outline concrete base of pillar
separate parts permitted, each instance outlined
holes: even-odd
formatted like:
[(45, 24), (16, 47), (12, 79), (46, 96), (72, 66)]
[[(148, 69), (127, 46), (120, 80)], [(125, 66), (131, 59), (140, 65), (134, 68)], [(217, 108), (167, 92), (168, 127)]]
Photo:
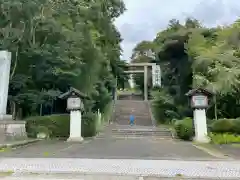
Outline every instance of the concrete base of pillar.
[(201, 138), (197, 137), (194, 137), (193, 140), (194, 142), (199, 143), (210, 143), (211, 139), (207, 136), (203, 137), (199, 137)]
[(27, 137), (26, 128), (25, 126), (26, 122), (24, 121), (18, 121), (12, 120), (12, 116), (10, 115), (0, 115), (0, 141), (11, 140), (19, 140), (26, 139)]
[(80, 142), (84, 141), (84, 138), (82, 137), (69, 137), (67, 140), (67, 142)]
[(12, 119), (12, 115), (6, 114), (2, 115), (4, 114), (0, 114), (0, 121), (10, 121), (14, 120)]

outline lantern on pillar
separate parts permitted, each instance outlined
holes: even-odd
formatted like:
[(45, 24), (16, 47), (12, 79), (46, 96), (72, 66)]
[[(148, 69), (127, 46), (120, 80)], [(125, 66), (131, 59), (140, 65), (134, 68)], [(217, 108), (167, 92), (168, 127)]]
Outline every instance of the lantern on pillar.
[(74, 88), (69, 88), (71, 89), (67, 92), (59, 96), (59, 98), (63, 99), (67, 99), (67, 110), (71, 111), (70, 112), (70, 134), (68, 140), (69, 141), (83, 141), (83, 138), (81, 132), (82, 110), (83, 112), (84, 108), (84, 105), (82, 101), (82, 99), (86, 98), (88, 97), (76, 89)]
[(213, 96), (213, 93), (205, 89), (201, 88), (191, 89), (186, 95), (189, 97), (191, 104), (192, 109), (193, 107), (193, 125), (195, 132), (195, 136), (194, 140), (198, 142), (203, 143), (209, 142), (209, 139), (207, 135), (207, 125), (206, 110), (208, 107), (209, 102), (209, 98)]

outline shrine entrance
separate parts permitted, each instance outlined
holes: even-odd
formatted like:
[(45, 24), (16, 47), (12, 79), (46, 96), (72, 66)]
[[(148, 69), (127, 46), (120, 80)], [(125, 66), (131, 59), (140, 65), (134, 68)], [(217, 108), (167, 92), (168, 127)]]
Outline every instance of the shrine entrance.
[(144, 100), (147, 101), (148, 101), (148, 87), (149, 71), (152, 71), (152, 85), (155, 86), (161, 87), (161, 72), (160, 65), (158, 65), (155, 63), (130, 63), (126, 66), (128, 66), (128, 71), (125, 71), (125, 73), (130, 74), (130, 75), (140, 73), (144, 73)]

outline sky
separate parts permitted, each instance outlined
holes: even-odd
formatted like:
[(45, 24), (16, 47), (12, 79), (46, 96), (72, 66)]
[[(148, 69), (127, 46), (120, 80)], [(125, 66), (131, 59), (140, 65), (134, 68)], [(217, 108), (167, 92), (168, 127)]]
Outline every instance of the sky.
[(129, 60), (133, 49), (135, 45), (143, 40), (152, 40), (158, 32), (166, 28), (170, 19), (177, 19), (183, 22), (188, 17), (197, 18), (203, 25), (211, 27), (218, 25), (224, 25), (229, 24), (233, 22), (238, 18), (240, 18), (240, 5), (239, 0), (172, 0), (124, 0), (127, 10), (127, 11), (116, 20), (115, 23), (119, 30), (123, 39), (122, 45), (123, 52), (122, 59)]

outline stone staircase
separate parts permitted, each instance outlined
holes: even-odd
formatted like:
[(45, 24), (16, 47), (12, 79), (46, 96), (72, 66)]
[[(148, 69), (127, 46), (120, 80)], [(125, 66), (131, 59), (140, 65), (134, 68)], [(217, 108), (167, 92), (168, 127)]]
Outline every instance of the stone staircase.
[[(145, 101), (143, 101), (140, 97), (142, 96), (137, 95), (137, 96), (132, 94), (128, 95), (124, 94), (125, 95), (119, 96), (119, 98), (115, 104), (115, 108), (113, 117), (112, 124), (108, 126), (105, 130), (105, 132), (100, 133), (98, 137), (96, 138), (145, 138), (166, 139), (170, 139), (172, 138), (172, 134), (170, 130), (166, 128), (162, 127), (161, 128), (157, 127), (154, 126), (152, 121), (150, 112), (149, 103)], [(135, 117), (135, 125), (130, 127), (129, 122), (129, 117), (132, 113)]]
[(149, 126), (150, 127), (144, 126), (136, 126), (130, 127), (132, 126), (117, 125), (115, 129), (114, 127), (112, 130), (112, 137), (117, 138), (145, 138), (164, 139), (172, 139), (172, 133), (166, 128), (153, 127)]
[(150, 114), (147, 103), (143, 101), (136, 101), (120, 100), (122, 101), (117, 101), (116, 104), (115, 113), (113, 122), (120, 125), (129, 125), (129, 118), (132, 113), (135, 117), (135, 125), (146, 126), (152, 126), (152, 122), (150, 116)]
[(120, 125), (112, 124), (107, 127), (106, 128), (104, 132), (100, 132), (98, 136), (97, 135), (97, 139), (106, 139), (108, 138), (113, 139), (111, 138), (118, 139), (137, 139), (141, 138), (162, 139), (172, 139), (173, 137), (171, 131), (168, 129), (163, 127), (143, 126), (136, 126), (138, 125), (133, 126), (125, 125)]

